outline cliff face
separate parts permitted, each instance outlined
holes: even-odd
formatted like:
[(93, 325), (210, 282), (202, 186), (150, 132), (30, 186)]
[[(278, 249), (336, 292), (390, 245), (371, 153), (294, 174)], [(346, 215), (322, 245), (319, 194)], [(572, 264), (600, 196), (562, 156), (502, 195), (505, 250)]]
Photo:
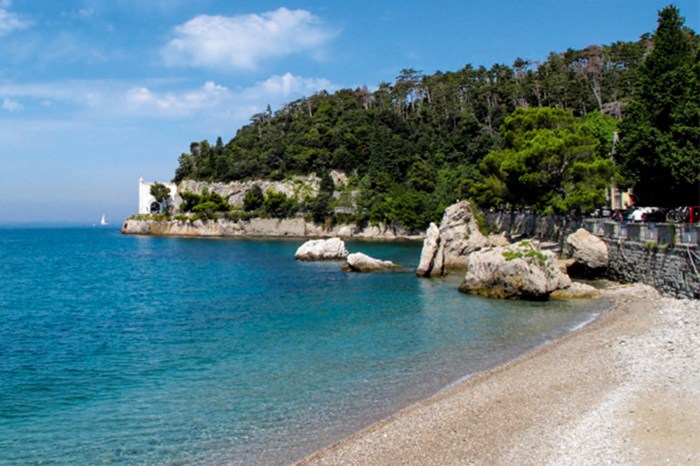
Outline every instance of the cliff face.
[(301, 218), (287, 219), (275, 219), (256, 218), (249, 220), (230, 221), (225, 219), (188, 221), (184, 220), (157, 221), (153, 220), (127, 219), (124, 223), (121, 230), (122, 234), (169, 236), (202, 237), (297, 237), (301, 238), (312, 237), (342, 237), (364, 239), (423, 239), (419, 236), (412, 236), (403, 230), (391, 228), (383, 225), (371, 226), (361, 229), (352, 224), (338, 225), (327, 229)]
[[(190, 192), (196, 194), (200, 194), (206, 189), (221, 196), (228, 201), (231, 206), (239, 208), (243, 208), (243, 200), (246, 192), (256, 185), (260, 187), (263, 192), (270, 190), (292, 197), (296, 196), (302, 198), (306, 195), (313, 197), (318, 194), (320, 179), (314, 176), (308, 176), (306, 177), (295, 177), (290, 180), (280, 181), (259, 180), (253, 181), (245, 181), (225, 183), (217, 183), (189, 180), (182, 181), (178, 186), (178, 194), (184, 192)], [(179, 210), (181, 200), (178, 195), (175, 200), (175, 209)]]

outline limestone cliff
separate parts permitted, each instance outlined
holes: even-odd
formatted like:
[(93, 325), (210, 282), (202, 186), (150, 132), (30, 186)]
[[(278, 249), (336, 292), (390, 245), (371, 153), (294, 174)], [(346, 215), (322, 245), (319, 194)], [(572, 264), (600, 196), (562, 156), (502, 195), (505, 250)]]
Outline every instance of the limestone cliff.
[(412, 235), (402, 229), (392, 228), (385, 225), (369, 226), (362, 229), (353, 224), (336, 225), (330, 228), (325, 228), (301, 218), (280, 219), (270, 218), (256, 218), (236, 221), (223, 219), (209, 220), (159, 220), (131, 218), (125, 221), (120, 232), (124, 234), (168, 236), (207, 237), (291, 237), (307, 238), (338, 237), (387, 240), (398, 239), (421, 239), (422, 236)]

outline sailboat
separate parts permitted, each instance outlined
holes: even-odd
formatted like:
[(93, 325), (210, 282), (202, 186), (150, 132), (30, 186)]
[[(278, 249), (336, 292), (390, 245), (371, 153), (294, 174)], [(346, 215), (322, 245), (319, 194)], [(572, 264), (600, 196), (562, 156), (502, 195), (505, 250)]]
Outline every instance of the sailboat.
[(102, 216), (100, 222), (100, 226), (104, 226), (108, 225), (105, 214), (102, 214)]

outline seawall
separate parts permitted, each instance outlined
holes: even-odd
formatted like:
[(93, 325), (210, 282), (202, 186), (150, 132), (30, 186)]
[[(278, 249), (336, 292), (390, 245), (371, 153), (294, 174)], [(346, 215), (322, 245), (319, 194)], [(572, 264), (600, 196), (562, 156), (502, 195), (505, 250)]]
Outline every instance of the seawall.
[(584, 225), (588, 230), (602, 238), (608, 245), (610, 260), (606, 275), (607, 278), (624, 283), (642, 283), (652, 286), (664, 296), (678, 298), (700, 299), (700, 225), (646, 224), (628, 224), (597, 220), (585, 220)]
[(136, 219), (130, 218), (125, 221), (121, 230), (122, 234), (165, 236), (198, 237), (272, 237), (309, 238), (338, 237), (363, 239), (392, 240), (399, 239), (420, 240), (424, 236), (411, 234), (402, 229), (385, 225), (369, 226), (360, 228), (353, 224), (336, 225), (328, 228), (318, 225), (301, 218), (282, 219), (268, 218), (254, 218), (247, 220), (232, 220), (222, 219), (200, 220), (168, 220)]

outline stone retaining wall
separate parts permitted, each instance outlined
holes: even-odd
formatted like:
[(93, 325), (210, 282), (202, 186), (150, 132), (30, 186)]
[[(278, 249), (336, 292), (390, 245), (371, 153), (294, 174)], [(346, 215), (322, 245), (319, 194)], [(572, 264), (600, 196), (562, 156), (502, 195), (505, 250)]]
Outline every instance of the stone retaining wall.
[(562, 243), (568, 234), (572, 233), (581, 227), (581, 218), (559, 215), (541, 216), (528, 212), (493, 212), (485, 211), (481, 213), (485, 218), (488, 225), (499, 233), (504, 233), (510, 238), (515, 241), (525, 238), (535, 238), (542, 241)]
[(700, 299), (700, 249), (691, 245), (681, 245), (663, 248), (647, 243), (607, 238), (603, 238), (608, 245), (610, 258), (607, 274), (608, 278), (624, 283), (640, 282), (655, 287), (662, 295), (670, 297)]
[(640, 282), (652, 286), (665, 296), (680, 298), (700, 299), (700, 225), (690, 225), (631, 223), (620, 223), (609, 221), (586, 219), (584, 223), (584, 227), (604, 240), (608, 246), (610, 255), (610, 262), (607, 273), (608, 278), (624, 283)]

